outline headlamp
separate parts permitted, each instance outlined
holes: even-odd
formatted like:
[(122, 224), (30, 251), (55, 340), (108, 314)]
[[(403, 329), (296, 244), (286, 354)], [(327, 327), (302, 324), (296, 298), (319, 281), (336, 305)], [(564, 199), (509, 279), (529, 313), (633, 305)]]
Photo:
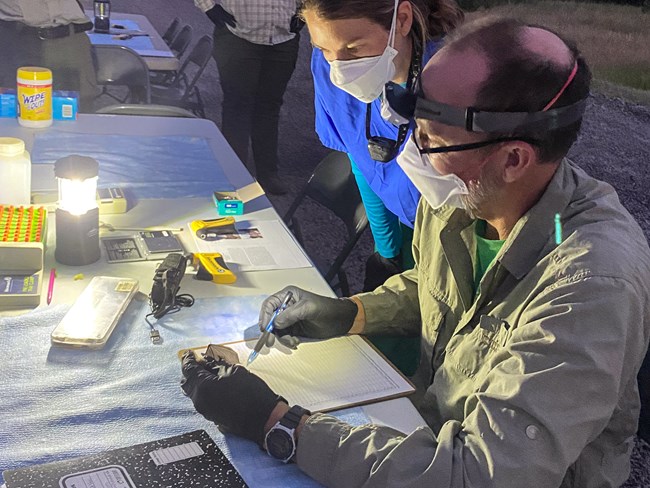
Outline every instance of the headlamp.
[(470, 132), (501, 133), (505, 134), (519, 132), (548, 131), (567, 126), (579, 120), (583, 115), (586, 107), (587, 99), (583, 99), (571, 105), (549, 110), (536, 112), (505, 112), (483, 111), (471, 107), (461, 108), (434, 101), (428, 100), (390, 81), (386, 87), (386, 98), (392, 109), (404, 118), (420, 118), (441, 123), (445, 125), (463, 128)]
[(367, 104), (366, 117), (366, 134), (368, 150), (372, 159), (379, 162), (386, 163), (391, 161), (396, 158), (409, 130), (410, 124), (403, 124), (399, 126), (397, 140), (381, 136), (373, 136), (370, 132), (371, 110), (371, 104)]
[[(406, 138), (412, 122), (401, 124), (398, 129), (398, 134), (396, 140), (381, 136), (372, 135), (370, 131), (372, 105), (368, 103), (366, 109), (365, 129), (368, 149), (370, 155), (373, 160), (384, 163), (390, 162), (396, 158)], [(421, 55), (414, 45), (413, 51), (413, 55), (409, 69), (406, 88), (402, 88), (400, 85), (390, 82), (385, 85), (386, 92), (390, 86), (396, 86), (406, 92), (410, 91), (419, 75), (421, 66)], [(411, 121), (413, 117), (403, 117)]]

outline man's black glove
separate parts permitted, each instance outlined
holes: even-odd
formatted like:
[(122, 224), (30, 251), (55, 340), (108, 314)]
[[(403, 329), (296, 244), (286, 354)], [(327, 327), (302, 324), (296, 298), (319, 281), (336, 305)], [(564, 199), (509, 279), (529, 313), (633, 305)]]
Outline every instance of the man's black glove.
[(302, 29), (304, 27), (305, 23), (299, 16), (298, 14), (294, 14), (290, 21), (290, 32), (295, 33), (299, 33)]
[[(275, 320), (273, 333), (286, 345), (290, 347), (296, 347), (299, 342), (298, 336), (324, 339), (343, 335), (347, 333), (353, 325), (358, 309), (357, 305), (351, 300), (347, 298), (331, 298), (314, 294), (293, 286), (289, 286), (267, 298), (262, 304), (258, 324), (261, 331), (265, 329), (273, 313), (280, 306), (289, 290), (293, 294), (286, 309), (279, 314)], [(267, 343), (270, 348), (274, 341), (274, 335), (271, 334)]]
[(372, 291), (383, 284), (386, 280), (392, 276), (400, 273), (403, 271), (401, 263), (401, 255), (394, 258), (384, 258), (377, 252), (375, 252), (367, 259), (366, 264), (365, 277), (363, 291), (366, 292)]
[(205, 13), (217, 27), (224, 27), (227, 25), (231, 27), (236, 27), (236, 20), (234, 16), (225, 10), (223, 8), (221, 5), (216, 5)]
[(263, 380), (240, 365), (233, 365), (222, 359), (207, 358), (199, 361), (191, 350), (184, 354), (182, 361), (182, 372), (184, 377), (181, 381), (181, 388), (192, 401), (196, 410), (208, 420), (239, 436), (252, 440), (263, 446), (264, 434), (264, 427), (271, 413), (279, 401), (286, 401), (281, 397), (274, 393)]

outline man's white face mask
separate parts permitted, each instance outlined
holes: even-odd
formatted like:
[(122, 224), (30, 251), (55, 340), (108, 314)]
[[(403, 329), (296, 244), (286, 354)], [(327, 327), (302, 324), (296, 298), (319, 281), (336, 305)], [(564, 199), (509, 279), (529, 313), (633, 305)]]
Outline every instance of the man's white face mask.
[(469, 194), (468, 188), (461, 178), (454, 174), (441, 175), (428, 160), (427, 155), (421, 155), (412, 135), (407, 141), (402, 151), (397, 158), (397, 162), (402, 169), (432, 208), (438, 208), (443, 205), (449, 205), (465, 210), (465, 204), (462, 197)]
[(388, 44), (382, 55), (349, 60), (335, 60), (330, 62), (330, 79), (333, 84), (363, 102), (368, 104), (379, 97), (386, 83), (394, 77), (396, 68), (393, 61), (398, 52), (394, 48), (397, 9), (399, 0), (395, 0), (395, 4)]

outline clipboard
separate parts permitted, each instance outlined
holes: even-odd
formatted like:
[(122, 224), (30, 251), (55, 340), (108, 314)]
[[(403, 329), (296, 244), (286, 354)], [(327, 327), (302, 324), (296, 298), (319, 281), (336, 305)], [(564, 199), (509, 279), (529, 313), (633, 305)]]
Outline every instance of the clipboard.
[[(313, 412), (326, 412), (368, 404), (409, 395), (415, 392), (415, 386), (363, 336), (347, 335), (326, 340), (305, 340), (293, 351), (277, 341), (272, 348), (264, 348), (256, 360), (250, 366), (250, 371), (262, 378), (274, 392), (286, 398), (290, 404), (297, 404)], [(244, 365), (258, 338), (184, 349), (178, 352), (179, 360), (187, 350), (192, 350), (197, 354), (220, 357), (231, 363), (236, 356), (238, 364)]]

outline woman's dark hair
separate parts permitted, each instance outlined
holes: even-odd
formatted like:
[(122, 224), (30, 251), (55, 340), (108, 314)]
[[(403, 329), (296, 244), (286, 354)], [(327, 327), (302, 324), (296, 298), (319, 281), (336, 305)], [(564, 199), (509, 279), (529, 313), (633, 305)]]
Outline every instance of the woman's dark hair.
[[(427, 40), (439, 38), (452, 30), (464, 20), (464, 14), (455, 0), (400, 0), (400, 3), (407, 1), (411, 3), (414, 17), (413, 30), (414, 38), (423, 45)], [(300, 12), (313, 11), (320, 17), (327, 20), (366, 18), (390, 30), (395, 0), (303, 0)]]

